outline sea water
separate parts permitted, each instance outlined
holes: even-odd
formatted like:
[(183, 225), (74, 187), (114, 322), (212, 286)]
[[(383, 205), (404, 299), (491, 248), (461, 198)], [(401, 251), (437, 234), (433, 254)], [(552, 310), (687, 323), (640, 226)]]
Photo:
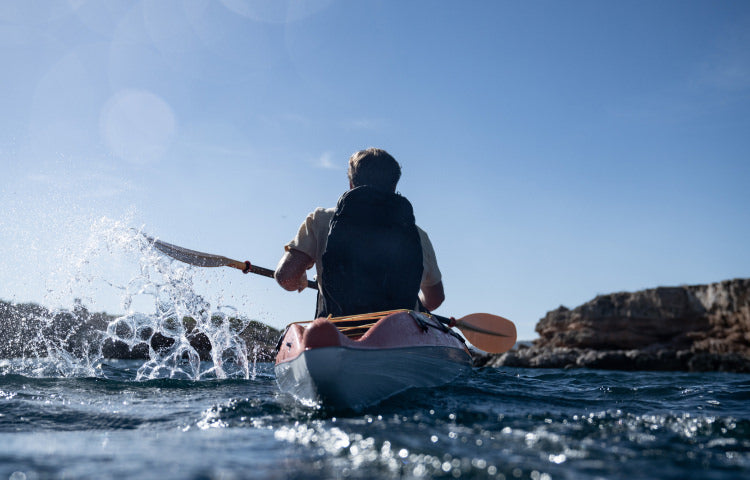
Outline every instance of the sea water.
[(479, 369), (441, 388), (408, 391), (361, 412), (334, 412), (302, 406), (277, 390), (272, 364), (260, 364), (253, 379), (137, 379), (142, 361), (108, 361), (100, 363), (96, 375), (77, 377), (37, 377), (19, 372), (13, 360), (0, 363), (0, 479), (73, 478), (205, 479), (264, 478), (274, 479), (383, 478), (626, 479), (738, 479), (750, 476), (750, 379), (747, 375), (718, 373), (659, 373), (499, 368)]
[[(138, 231), (106, 221), (95, 229), (86, 256), (123, 249), (133, 253), (138, 263), (137, 274), (123, 283), (107, 282), (122, 293), (127, 313), (110, 321), (108, 326), (83, 349), (67, 351), (57, 338), (44, 338), (45, 349), (20, 358), (0, 359), (0, 479), (89, 478), (189, 479), (466, 478), (532, 479), (733, 479), (750, 477), (750, 375), (713, 373), (633, 372), (499, 368), (478, 369), (440, 388), (409, 390), (363, 411), (337, 411), (305, 406), (277, 390), (272, 364), (253, 362), (253, 347), (236, 336), (240, 326), (221, 320), (236, 312), (229, 307), (204, 299), (193, 283), (193, 271), (157, 255)], [(137, 343), (155, 329), (176, 340), (168, 350), (153, 351), (146, 360), (112, 360), (101, 355), (101, 345), (106, 339)], [(201, 361), (186, 339), (185, 329), (169, 320), (177, 316), (191, 316), (213, 345), (211, 361)], [(143, 295), (153, 300), (149, 308), (132, 309), (132, 299)], [(75, 277), (88, 280), (82, 267)]]

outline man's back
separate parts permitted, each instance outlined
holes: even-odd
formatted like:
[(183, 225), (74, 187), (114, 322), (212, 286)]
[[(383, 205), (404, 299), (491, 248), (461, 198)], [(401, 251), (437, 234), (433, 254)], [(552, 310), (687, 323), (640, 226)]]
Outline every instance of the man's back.
[(334, 315), (339, 316), (403, 308), (413, 309), (417, 303), (423, 269), (423, 258), (420, 237), (415, 224), (411, 204), (401, 195), (379, 191), (366, 186), (353, 189), (344, 194), (339, 201), (330, 225), (326, 249), (322, 259), (324, 274), (322, 284), (323, 301), (319, 305), (318, 316)]

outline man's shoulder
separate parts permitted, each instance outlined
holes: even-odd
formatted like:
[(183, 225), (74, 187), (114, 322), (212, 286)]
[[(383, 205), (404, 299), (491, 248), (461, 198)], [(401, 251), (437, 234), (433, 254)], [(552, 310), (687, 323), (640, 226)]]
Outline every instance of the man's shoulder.
[(333, 216), (335, 212), (335, 208), (331, 208), (317, 207), (309, 216), (315, 221), (329, 221)]
[(430, 240), (429, 236), (426, 231), (417, 225), (416, 226), (416, 227), (422, 243), (429, 242), (430, 242)]
[(328, 208), (318, 207), (308, 215), (306, 222), (309, 228), (315, 235), (320, 237), (327, 236), (328, 231), (331, 220), (334, 216), (335, 210), (334, 208)]

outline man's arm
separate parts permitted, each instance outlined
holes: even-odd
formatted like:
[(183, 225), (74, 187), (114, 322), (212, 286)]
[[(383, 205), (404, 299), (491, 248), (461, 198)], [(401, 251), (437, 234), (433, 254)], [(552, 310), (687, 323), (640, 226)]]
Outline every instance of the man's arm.
[(444, 287), (442, 280), (436, 284), (428, 287), (421, 287), (421, 290), (419, 294), (420, 300), (426, 309), (430, 311), (437, 309), (442, 304), (445, 299)]
[(310, 256), (305, 253), (295, 249), (289, 249), (281, 259), (276, 269), (274, 276), (281, 287), (289, 291), (303, 291), (307, 286), (307, 281), (306, 270), (310, 268), (314, 265), (314, 261)]

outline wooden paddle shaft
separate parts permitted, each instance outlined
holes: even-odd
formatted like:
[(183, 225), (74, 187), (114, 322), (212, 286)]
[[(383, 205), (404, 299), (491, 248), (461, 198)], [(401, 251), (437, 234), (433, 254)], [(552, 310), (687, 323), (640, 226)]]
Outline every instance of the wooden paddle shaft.
[[(270, 278), (274, 278), (274, 271), (270, 269), (265, 268), (250, 264), (249, 273), (252, 273)], [(245, 271), (247, 267), (246, 263), (237, 261), (233, 261), (227, 266), (229, 266)], [(317, 283), (311, 280), (307, 280), (307, 288), (309, 288), (317, 290)]]

